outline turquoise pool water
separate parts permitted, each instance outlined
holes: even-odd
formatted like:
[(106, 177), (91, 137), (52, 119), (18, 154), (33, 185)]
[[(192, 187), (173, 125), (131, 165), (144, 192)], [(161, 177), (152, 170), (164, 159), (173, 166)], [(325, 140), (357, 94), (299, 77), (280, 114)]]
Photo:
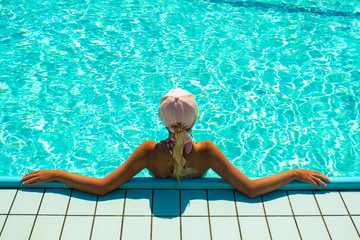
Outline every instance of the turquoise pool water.
[[(292, 168), (309, 168), (337, 177), (360, 176), (360, 104), (360, 60), (359, 56), (360, 8), (357, 0), (286, 1), (183, 1), (140, 0), (116, 1), (0, 1), (0, 175), (17, 176), (32, 170), (46, 168), (62, 169), (92, 176), (104, 176), (125, 161), (134, 149), (146, 139), (158, 141), (167, 138), (167, 133), (156, 113), (160, 97), (171, 88), (180, 87), (192, 92), (198, 101), (200, 115), (193, 132), (195, 141), (212, 140), (238, 168), (250, 177), (265, 176)], [(148, 171), (143, 171), (138, 176), (149, 176)], [(207, 176), (215, 176), (211, 171)]]

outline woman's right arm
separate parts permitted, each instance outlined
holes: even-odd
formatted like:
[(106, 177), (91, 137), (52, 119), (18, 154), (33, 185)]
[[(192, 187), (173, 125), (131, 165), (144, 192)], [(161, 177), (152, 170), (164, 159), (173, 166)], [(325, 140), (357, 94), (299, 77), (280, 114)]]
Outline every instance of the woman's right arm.
[(319, 184), (325, 186), (324, 181), (329, 182), (331, 181), (324, 175), (316, 171), (300, 169), (294, 169), (270, 176), (253, 180), (249, 178), (238, 169), (230, 162), (216, 145), (210, 141), (206, 141), (205, 144), (206, 152), (210, 167), (212, 169), (227, 182), (235, 188), (246, 195), (251, 198), (273, 191), (295, 180), (311, 183), (317, 187), (320, 188)]
[(20, 181), (24, 184), (34, 185), (54, 181), (58, 181), (78, 190), (99, 195), (104, 195), (125, 183), (143, 169), (148, 167), (150, 156), (156, 144), (155, 142), (150, 141), (146, 141), (138, 147), (122, 165), (117, 168), (105, 177), (103, 178), (98, 178), (80, 175), (60, 170), (40, 170), (28, 173), (29, 174), (24, 175)]
[(60, 170), (51, 170), (45, 169), (47, 170), (39, 170), (31, 172), (23, 176), (20, 181), (24, 184), (28, 184), (31, 186), (38, 184), (50, 182), (57, 181), (76, 189), (86, 192), (94, 194), (103, 195), (104, 186), (103, 179), (92, 177), (85, 176), (72, 173)]

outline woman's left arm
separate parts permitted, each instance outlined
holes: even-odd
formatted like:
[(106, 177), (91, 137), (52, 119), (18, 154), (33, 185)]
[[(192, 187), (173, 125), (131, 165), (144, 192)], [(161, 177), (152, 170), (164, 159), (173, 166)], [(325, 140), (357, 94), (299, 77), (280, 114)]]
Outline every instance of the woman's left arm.
[(156, 143), (151, 141), (146, 141), (138, 147), (130, 156), (127, 161), (105, 177), (103, 178), (98, 178), (79, 175), (60, 170), (40, 170), (28, 173), (29, 174), (24, 175), (20, 181), (24, 184), (34, 185), (53, 181), (57, 181), (81, 191), (99, 195), (105, 195), (125, 183), (142, 170), (148, 167), (149, 159), (151, 159), (150, 155)]
[(297, 180), (310, 183), (319, 188), (320, 188), (320, 185), (326, 186), (326, 182), (330, 182), (330, 179), (324, 175), (315, 171), (302, 169), (294, 169), (266, 177), (260, 178), (253, 180), (250, 179), (230, 162), (216, 145), (209, 141), (204, 141), (206, 145), (203, 149), (207, 149), (207, 161), (212, 169), (227, 182), (235, 188), (246, 195), (251, 198), (273, 191), (295, 180)]

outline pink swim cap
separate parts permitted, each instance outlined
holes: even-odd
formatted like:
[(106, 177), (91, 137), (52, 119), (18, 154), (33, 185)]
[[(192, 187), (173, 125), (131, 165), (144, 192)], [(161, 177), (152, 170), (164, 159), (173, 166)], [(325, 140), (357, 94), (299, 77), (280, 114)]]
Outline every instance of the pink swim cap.
[(198, 116), (198, 111), (196, 102), (194, 96), (190, 93), (185, 90), (181, 89), (172, 89), (164, 96), (161, 99), (158, 113), (160, 118), (172, 134), (170, 138), (171, 140), (175, 141), (174, 129), (172, 125), (179, 122), (184, 123), (183, 132), (183, 137), (185, 149), (188, 154), (191, 151), (192, 147), (191, 139), (189, 135), (185, 130), (192, 126)]
[(179, 122), (184, 123), (185, 130), (193, 124), (196, 119), (198, 115), (198, 111), (196, 102), (194, 96), (186, 90), (181, 89), (177, 89), (173, 89), (169, 91), (166, 95), (161, 98), (160, 103), (159, 109), (158, 113), (160, 118), (166, 126), (166, 127), (170, 128), (174, 124)]

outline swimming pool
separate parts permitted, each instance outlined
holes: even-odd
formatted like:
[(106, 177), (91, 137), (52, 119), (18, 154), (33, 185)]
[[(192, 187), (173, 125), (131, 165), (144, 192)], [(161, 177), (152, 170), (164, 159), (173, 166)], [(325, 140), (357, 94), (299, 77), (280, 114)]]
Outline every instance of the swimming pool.
[[(50, 1), (1, 1), (0, 6), (1, 19), (0, 54), (0, 176), (18, 176), (35, 169), (50, 168), (61, 169), (91, 176), (104, 176), (122, 163), (140, 143), (147, 139), (159, 141), (168, 135), (157, 114), (159, 98), (171, 88), (180, 87), (192, 92), (197, 99), (200, 115), (193, 132), (195, 141), (210, 140), (216, 143), (229, 159), (249, 177), (262, 177), (292, 168), (308, 168), (320, 171), (332, 177), (360, 177), (360, 137), (359, 122), (360, 77), (359, 54), (360, 9), (356, 1), (225, 1), (141, 1)], [(146, 170), (137, 176), (150, 176)], [(216, 176), (212, 171), (207, 176)]]

